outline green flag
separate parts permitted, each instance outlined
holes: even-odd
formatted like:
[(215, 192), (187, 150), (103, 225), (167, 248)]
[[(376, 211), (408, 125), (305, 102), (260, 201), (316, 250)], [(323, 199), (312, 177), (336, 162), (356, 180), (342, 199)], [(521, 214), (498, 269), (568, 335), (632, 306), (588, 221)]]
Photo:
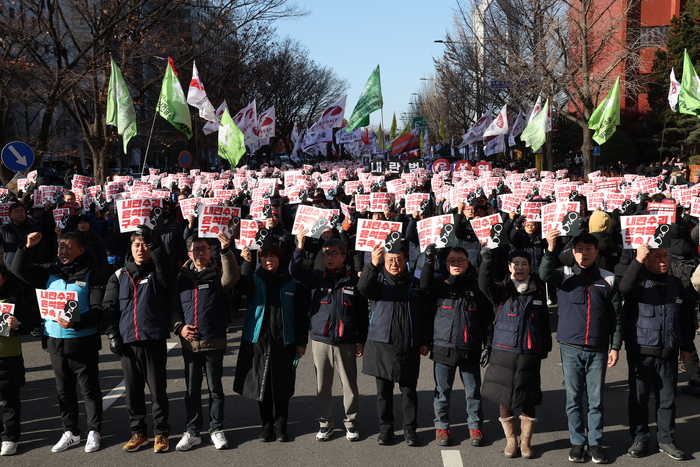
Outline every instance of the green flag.
[(397, 125), (395, 113), (394, 113), (392, 121), (392, 126), (391, 124), (389, 135), (389, 139), (392, 140), (395, 138), (397, 129)]
[(411, 131), (410, 124), (407, 122), (405, 126), (402, 130), (397, 136), (397, 138), (402, 136), (406, 134), (410, 131)]
[(529, 143), (533, 151), (536, 152), (542, 147), (546, 140), (547, 119), (549, 110), (549, 101), (547, 99), (543, 108), (531, 121), (520, 136), (520, 139)]
[(157, 111), (163, 118), (167, 120), (176, 128), (186, 134), (189, 139), (193, 136), (190, 114), (185, 95), (176, 74), (173, 63), (170, 57), (168, 59), (168, 66), (162, 84), (160, 96), (157, 105)]
[(346, 132), (350, 132), (354, 129), (361, 126), (367, 126), (369, 123), (369, 115), (373, 112), (382, 108), (383, 103), (380, 80), (380, 69), (378, 65), (369, 78), (353, 111), (346, 127)]
[(228, 109), (224, 109), (221, 119), (218, 136), (218, 156), (229, 161), (232, 168), (236, 167), (241, 157), (246, 151), (244, 143), (244, 135), (234, 122), (229, 113)]
[(439, 138), (440, 136), (441, 141), (445, 141), (445, 135), (444, 120), (442, 116), (440, 116), (439, 127), (438, 132)]
[(679, 113), (696, 115), (700, 117), (700, 80), (686, 50), (684, 53), (684, 62), (681, 86), (678, 99), (679, 103)]
[(127, 146), (130, 139), (137, 134), (136, 116), (133, 102), (130, 97), (129, 91), (119, 68), (114, 60), (110, 57), (111, 72), (108, 89), (106, 115), (106, 125), (117, 126), (117, 133), (123, 136), (123, 147), (125, 154), (127, 151)]
[(588, 123), (588, 128), (596, 130), (592, 138), (599, 144), (602, 144), (609, 139), (616, 130), (616, 126), (620, 124), (620, 92), (619, 90), (620, 78), (618, 77), (609, 92), (606, 98), (600, 103), (591, 116)]

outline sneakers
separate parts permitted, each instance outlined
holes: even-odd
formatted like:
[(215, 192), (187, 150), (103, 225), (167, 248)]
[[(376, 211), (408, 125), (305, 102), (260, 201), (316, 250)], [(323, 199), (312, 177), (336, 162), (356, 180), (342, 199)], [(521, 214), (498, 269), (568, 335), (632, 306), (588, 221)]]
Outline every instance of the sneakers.
[(8, 441), (4, 441), (1, 443), (0, 456), (8, 456), (13, 455), (17, 453), (17, 444), (16, 442)]
[(350, 427), (352, 428), (347, 428), (346, 433), (346, 438), (347, 440), (352, 442), (356, 441), (360, 439), (360, 435), (358, 430), (355, 428)]
[(228, 449), (228, 442), (226, 437), (223, 431), (218, 430), (214, 431), (210, 434), (211, 443), (214, 444), (217, 450)]
[(635, 441), (632, 446), (628, 450), (628, 456), (635, 458), (641, 458), (648, 454), (649, 448), (648, 442), (641, 442)]
[(130, 452), (136, 451), (142, 446), (148, 443), (149, 441), (147, 437), (140, 433), (133, 433), (131, 439), (123, 446), (123, 450)]
[(608, 460), (601, 446), (599, 445), (589, 445), (588, 448), (589, 455), (591, 456), (593, 463), (600, 464), (607, 464)]
[(377, 439), (378, 444), (381, 445), (387, 445), (391, 444), (391, 441), (395, 438), (395, 434), (393, 430), (391, 429), (387, 429), (385, 430), (381, 430), (379, 435)]
[(483, 435), (481, 430), (477, 429), (473, 430), (470, 430), (470, 436), (471, 444), (478, 447), (483, 446)]
[(404, 433), (405, 440), (408, 446), (410, 446), (414, 447), (419, 445), (419, 440), (418, 438), (415, 430), (405, 430)]
[(677, 448), (674, 443), (658, 443), (659, 451), (666, 454), (669, 457), (674, 460), (684, 460), (685, 458), (684, 452)]
[(154, 441), (154, 452), (158, 453), (163, 452), (167, 452), (169, 449), (169, 441), (167, 436), (160, 434), (162, 435), (156, 435)]
[(189, 433), (190, 432), (185, 432), (180, 440), (176, 446), (176, 451), (186, 451), (195, 446), (201, 444), (201, 439), (199, 436), (195, 436)]
[(568, 456), (568, 460), (575, 463), (584, 463), (584, 445), (572, 445), (571, 449)]
[(440, 446), (449, 446), (450, 436), (450, 430), (436, 429), (436, 437), (435, 435), (436, 443)]
[(331, 438), (333, 431), (333, 429), (329, 427), (321, 427), (319, 431), (316, 435), (316, 440), (319, 441), (326, 441)]
[(53, 446), (52, 452), (56, 453), (57, 452), (61, 452), (66, 450), (70, 447), (79, 443), (80, 441), (80, 436), (76, 436), (70, 431), (65, 431), (58, 443)]
[(92, 430), (88, 432), (85, 448), (85, 452), (90, 453), (98, 451), (100, 448), (101, 438), (99, 432)]

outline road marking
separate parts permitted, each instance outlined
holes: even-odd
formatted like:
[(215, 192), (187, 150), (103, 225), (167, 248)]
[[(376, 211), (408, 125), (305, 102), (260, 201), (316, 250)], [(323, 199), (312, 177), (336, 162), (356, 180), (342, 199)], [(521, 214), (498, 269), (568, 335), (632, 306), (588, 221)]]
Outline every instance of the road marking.
[[(120, 383), (115, 386), (107, 395), (103, 397), (103, 411), (106, 411), (112, 405), (124, 394), (125, 390), (125, 381), (123, 378)], [(177, 345), (177, 341), (167, 342), (167, 350), (168, 352)]]
[(444, 467), (463, 467), (463, 462), (461, 456), (460, 450), (442, 450), (441, 453)]

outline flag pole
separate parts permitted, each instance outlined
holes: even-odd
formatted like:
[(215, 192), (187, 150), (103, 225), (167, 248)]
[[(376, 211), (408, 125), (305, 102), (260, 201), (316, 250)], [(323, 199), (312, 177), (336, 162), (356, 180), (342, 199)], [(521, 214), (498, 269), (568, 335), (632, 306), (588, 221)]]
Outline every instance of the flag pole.
[(154, 128), (156, 117), (158, 114), (157, 110), (154, 114), (154, 116), (147, 144), (146, 152), (143, 159), (143, 162), (141, 174), (143, 175), (145, 170), (145, 167), (150, 146), (152, 135)]
[(382, 149), (381, 147), (384, 156), (386, 157), (386, 141), (384, 141), (384, 132), (383, 111), (383, 105), (380, 109), (381, 118), (382, 138), (383, 143), (384, 147)]

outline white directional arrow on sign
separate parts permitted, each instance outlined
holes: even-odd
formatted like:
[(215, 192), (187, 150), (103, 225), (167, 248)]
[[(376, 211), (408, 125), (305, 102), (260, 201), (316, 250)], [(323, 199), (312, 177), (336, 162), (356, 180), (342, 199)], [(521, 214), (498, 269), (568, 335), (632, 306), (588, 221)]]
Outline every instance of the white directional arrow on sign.
[(20, 155), (14, 147), (10, 145), (9, 149), (15, 156), (17, 158), (17, 162), (22, 165), (27, 166), (28, 166), (27, 161), (25, 156)]

